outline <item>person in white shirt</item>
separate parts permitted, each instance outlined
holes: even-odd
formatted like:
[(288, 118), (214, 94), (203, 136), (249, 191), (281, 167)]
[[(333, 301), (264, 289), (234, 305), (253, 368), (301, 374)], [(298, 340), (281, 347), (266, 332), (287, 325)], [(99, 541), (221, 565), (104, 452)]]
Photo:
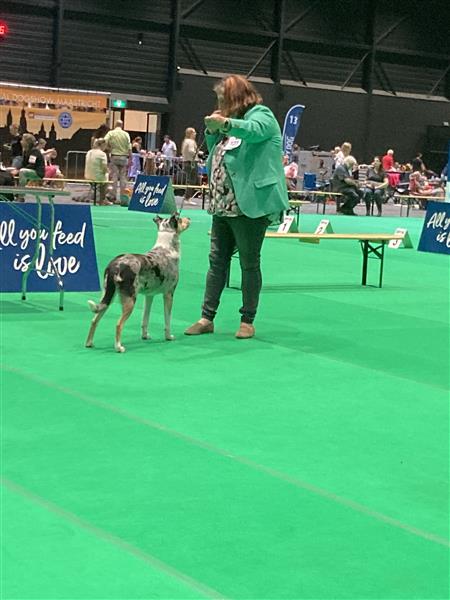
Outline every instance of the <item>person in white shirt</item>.
[(164, 138), (164, 142), (162, 146), (161, 151), (165, 158), (170, 159), (172, 159), (176, 157), (177, 151), (177, 147), (174, 141), (171, 140), (169, 135), (165, 135)]
[[(183, 168), (186, 175), (186, 185), (195, 185), (198, 183), (197, 166), (196, 157), (197, 159), (197, 153), (196, 132), (194, 128), (188, 127), (185, 131), (185, 135), (181, 147), (181, 153), (183, 161)], [(191, 188), (185, 188), (184, 201), (190, 204), (196, 205), (192, 198), (195, 191)]]
[(94, 140), (92, 149), (87, 152), (85, 164), (85, 178), (97, 182), (99, 190), (99, 204), (103, 205), (112, 204), (106, 201), (106, 193), (108, 178), (107, 156), (105, 152), (106, 142), (102, 137)]
[(166, 134), (164, 137), (164, 142), (161, 149), (162, 154), (165, 160), (164, 162), (165, 174), (173, 174), (173, 162), (177, 155), (177, 147), (174, 141), (170, 139), (170, 136)]

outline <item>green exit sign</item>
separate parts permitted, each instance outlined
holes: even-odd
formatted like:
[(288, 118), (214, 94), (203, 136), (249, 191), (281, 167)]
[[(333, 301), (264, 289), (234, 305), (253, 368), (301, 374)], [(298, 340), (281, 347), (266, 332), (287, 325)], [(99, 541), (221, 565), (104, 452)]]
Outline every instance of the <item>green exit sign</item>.
[(128, 107), (127, 106), (127, 101), (122, 99), (112, 99), (112, 107), (115, 108), (120, 108), (120, 109)]

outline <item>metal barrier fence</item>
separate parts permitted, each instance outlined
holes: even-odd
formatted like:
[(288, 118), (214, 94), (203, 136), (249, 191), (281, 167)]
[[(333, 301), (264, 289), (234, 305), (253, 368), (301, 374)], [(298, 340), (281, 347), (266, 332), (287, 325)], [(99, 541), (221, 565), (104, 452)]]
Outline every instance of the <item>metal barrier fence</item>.
[(66, 155), (65, 162), (66, 162), (64, 174), (66, 178), (73, 179), (84, 179), (85, 161), (87, 151), (68, 151)]
[[(150, 153), (148, 156), (141, 156), (133, 153), (128, 170), (128, 178), (133, 179), (140, 173), (151, 175), (167, 175), (171, 177), (173, 184), (180, 185), (199, 185), (206, 182), (206, 169), (205, 162), (201, 160), (191, 161), (185, 161), (180, 157), (170, 159)], [(64, 173), (66, 178), (77, 179), (84, 179), (85, 161), (87, 152), (83, 151), (68, 151), (65, 159), (66, 163)]]
[(205, 162), (201, 160), (191, 161), (185, 161), (180, 157), (169, 159), (162, 156), (149, 156), (144, 159), (142, 167), (145, 174), (160, 175), (171, 176), (173, 184), (180, 185), (199, 185), (206, 180), (206, 167)]

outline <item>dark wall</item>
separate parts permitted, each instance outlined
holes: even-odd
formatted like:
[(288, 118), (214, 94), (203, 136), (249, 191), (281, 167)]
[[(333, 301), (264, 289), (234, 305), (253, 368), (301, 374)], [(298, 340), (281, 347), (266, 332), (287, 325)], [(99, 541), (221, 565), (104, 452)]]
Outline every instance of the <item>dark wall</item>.
[[(365, 120), (367, 108), (368, 96), (364, 94), (320, 89), (283, 86), (281, 100), (277, 99), (274, 85), (257, 83), (256, 85), (263, 96), (264, 102), (274, 110), (282, 127), (285, 113), (292, 104), (299, 103), (306, 105), (297, 140), (300, 145), (305, 148), (318, 144), (324, 149), (328, 150), (344, 141), (352, 141), (355, 157), (360, 161), (370, 159), (376, 154), (384, 154), (388, 148), (394, 148), (397, 160), (402, 162), (411, 160), (416, 152), (424, 149), (426, 138), (426, 130), (428, 125), (439, 125), (450, 120), (450, 106), (448, 102), (443, 102), (379, 96), (373, 96), (372, 114), (369, 131)], [(178, 144), (181, 140), (186, 126), (193, 126), (201, 133), (203, 126), (203, 116), (214, 110), (215, 98), (212, 88), (217, 79), (201, 76), (182, 74), (179, 78), (179, 84), (170, 121), (169, 132)]]
[[(241, 0), (146, 0), (130, 11), (130, 3), (122, 0), (8, 0), (1, 2), (0, 15), (8, 24), (9, 34), (0, 41), (0, 80), (20, 83), (101, 90), (123, 95), (134, 94), (161, 99), (157, 104), (141, 104), (138, 109), (162, 112), (172, 99), (172, 85), (176, 66), (199, 73), (234, 72), (275, 80), (305, 82), (309, 86), (283, 86), (280, 98), (274, 84), (259, 85), (267, 104), (272, 107), (281, 121), (290, 105), (300, 102), (307, 106), (297, 141), (304, 147), (317, 144), (327, 149), (347, 139), (353, 142), (355, 157), (364, 160), (393, 146), (399, 160), (407, 160), (424, 145), (427, 126), (450, 121), (450, 103), (395, 97), (395, 93), (419, 94), (450, 98), (450, 38), (448, 31), (450, 4), (449, 0), (436, 0), (426, 3), (426, 10), (412, 10), (410, 0)], [(212, 78), (179, 74), (179, 86), (170, 108), (170, 118), (163, 117), (164, 128), (179, 142), (186, 124), (201, 128), (203, 115), (213, 107)], [(390, 97), (338, 90), (347, 86), (368, 91), (373, 89), (390, 93)], [(337, 91), (310, 87), (320, 84), (337, 86)], [(286, 29), (279, 39), (277, 13)], [(373, 66), (369, 60), (374, 40)]]

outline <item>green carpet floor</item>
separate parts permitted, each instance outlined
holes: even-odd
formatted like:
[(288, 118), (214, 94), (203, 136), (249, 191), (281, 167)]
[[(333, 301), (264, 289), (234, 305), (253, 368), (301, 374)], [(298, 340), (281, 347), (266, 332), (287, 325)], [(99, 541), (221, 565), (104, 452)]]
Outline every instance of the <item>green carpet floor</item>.
[[(182, 331), (198, 317), (207, 265), (209, 216), (191, 210), (192, 226), (183, 236), (181, 278), (175, 298), (173, 321), (174, 342), (164, 342), (162, 299), (154, 301), (150, 341), (139, 340), (141, 302), (124, 329), (125, 355), (113, 352), (113, 334), (120, 307), (116, 302), (99, 325), (93, 350), (83, 348), (91, 316), (86, 303), (100, 294), (67, 293), (64, 313), (57, 312), (57, 294), (31, 294), (24, 304), (17, 294), (4, 295), (2, 326), (3, 363), (2, 376), (3, 491), (2, 496), (2, 600), (190, 599), (203, 598), (334, 600), (448, 599), (449, 595), (448, 562), (449, 353), (448, 336), (449, 257), (402, 249), (387, 251), (384, 289), (360, 287), (361, 253), (357, 242), (322, 241), (319, 247), (290, 240), (266, 240), (263, 252), (264, 284), (255, 339), (240, 341), (233, 338), (239, 321), (240, 292), (233, 288), (225, 291), (214, 335), (188, 339)], [(99, 270), (114, 256), (125, 251), (142, 252), (152, 246), (156, 231), (150, 216), (114, 207), (93, 208)], [(330, 217), (335, 232), (359, 231), (392, 232), (398, 226), (407, 226), (416, 247), (422, 223), (419, 219)], [(321, 216), (304, 215), (300, 228), (313, 232)], [(370, 281), (377, 282), (377, 263), (370, 262)], [(239, 271), (235, 263), (231, 282), (238, 283)]]

